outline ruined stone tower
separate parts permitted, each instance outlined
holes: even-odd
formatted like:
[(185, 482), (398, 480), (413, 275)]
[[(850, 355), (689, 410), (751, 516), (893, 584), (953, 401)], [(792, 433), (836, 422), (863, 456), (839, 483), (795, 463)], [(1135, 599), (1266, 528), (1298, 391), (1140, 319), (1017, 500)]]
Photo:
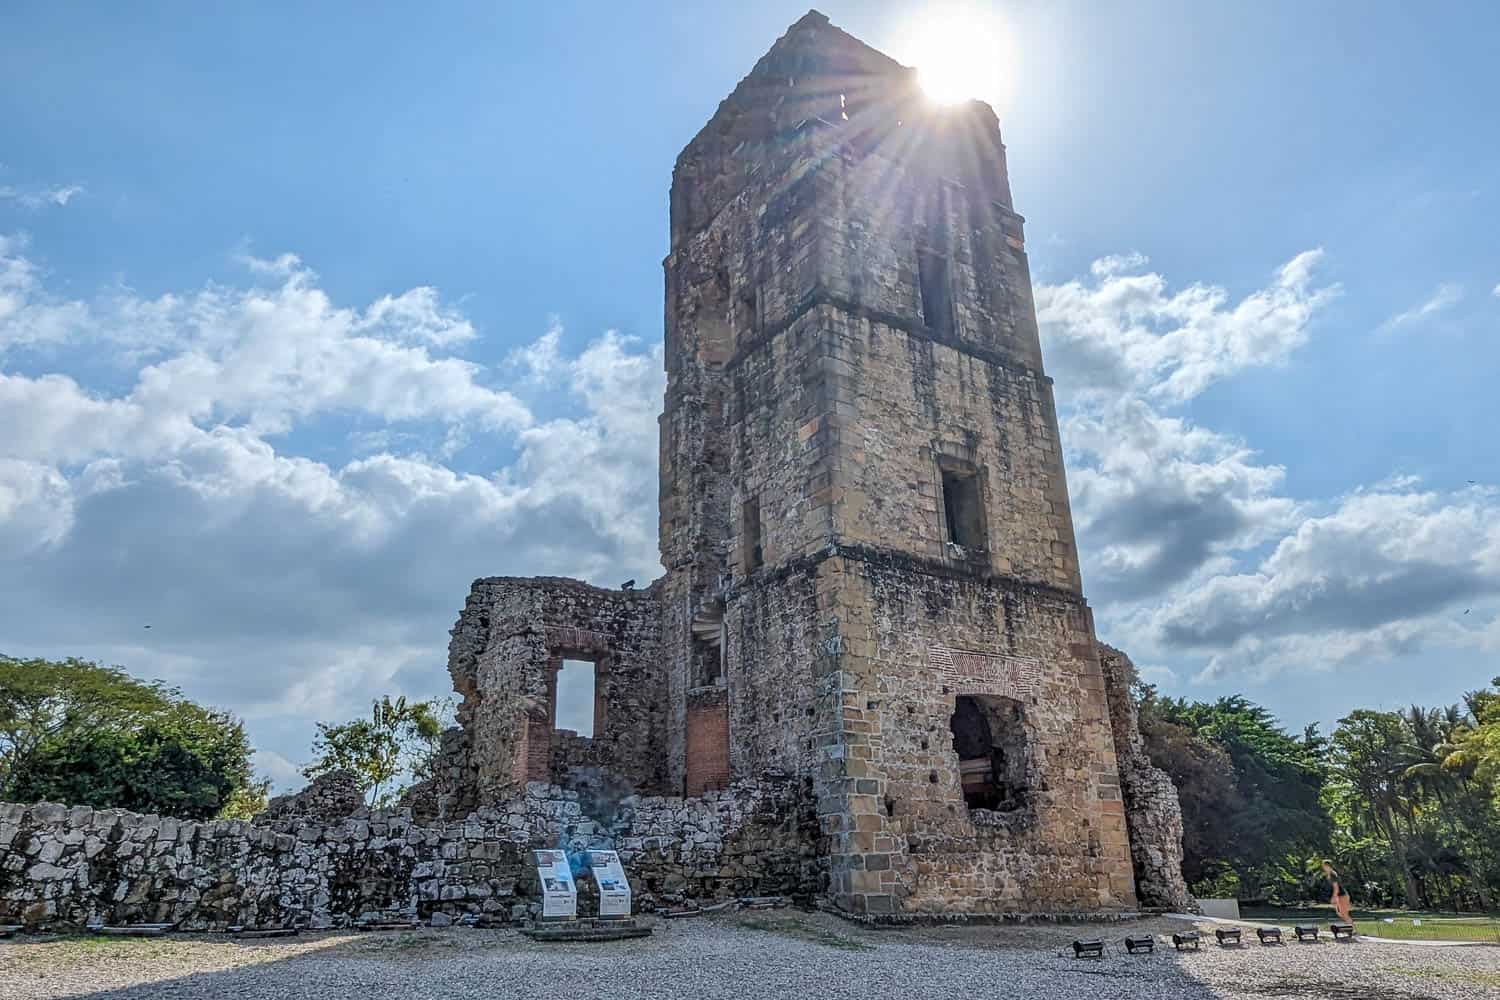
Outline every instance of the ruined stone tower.
[[(1104, 674), (1081, 586), (1050, 379), (1044, 375), (1020, 217), (1013, 209), (998, 121), (987, 104), (937, 107), (920, 95), (912, 72), (811, 13), (776, 43), (677, 158), (671, 193), (671, 247), (665, 262), (667, 395), (660, 423), (660, 551), (666, 575), (644, 590), (610, 591), (556, 578), (478, 580), (455, 630), (449, 665), (464, 703), (449, 747), (445, 813), (504, 798), (529, 780), (565, 785), (604, 772), (642, 794), (692, 797), (777, 783), (805, 808), (815, 887), (845, 912), (864, 915), (1094, 911), (1135, 907), (1137, 896)], [(597, 695), (592, 735), (555, 729), (556, 675), (564, 658), (594, 662)]]

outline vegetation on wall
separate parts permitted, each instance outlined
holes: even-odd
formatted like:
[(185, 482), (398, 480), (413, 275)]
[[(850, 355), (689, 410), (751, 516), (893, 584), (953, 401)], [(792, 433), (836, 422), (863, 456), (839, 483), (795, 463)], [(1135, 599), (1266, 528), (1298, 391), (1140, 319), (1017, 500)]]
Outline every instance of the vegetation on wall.
[(313, 747), (315, 761), (303, 770), (310, 779), (334, 770), (349, 770), (361, 779), (368, 804), (378, 807), (392, 804), (409, 784), (429, 777), (443, 727), (441, 720), (442, 705), (435, 701), (408, 701), (402, 696), (393, 701), (388, 695), (372, 703), (371, 717), (335, 725), (319, 723)]

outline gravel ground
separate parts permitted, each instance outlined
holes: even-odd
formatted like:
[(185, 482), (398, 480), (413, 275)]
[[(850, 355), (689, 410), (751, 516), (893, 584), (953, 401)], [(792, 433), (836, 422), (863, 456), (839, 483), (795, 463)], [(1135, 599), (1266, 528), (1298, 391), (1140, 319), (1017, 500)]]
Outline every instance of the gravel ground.
[[(458, 929), (361, 935), (334, 933), (242, 944), (222, 937), (186, 936), (147, 940), (77, 938), (0, 942), (0, 1000), (52, 1000), (65, 997), (130, 998), (316, 998), (320, 1000), (448, 1000), (452, 998), (731, 998), (900, 997), (904, 999), (1006, 996), (1046, 998), (1365, 998), (1395, 1000), (1500, 998), (1500, 948), (1427, 948), (1403, 944), (1365, 943), (1222, 950), (1209, 943), (1198, 953), (1127, 957), (1117, 943), (1126, 931), (1170, 933), (1171, 921), (1098, 927), (975, 928), (878, 931), (855, 927), (826, 915), (773, 911), (658, 923), (653, 938), (597, 945), (537, 944), (514, 932)], [(1102, 935), (1111, 940), (1117, 952), (1100, 962), (1078, 961), (1062, 953), (1073, 937)]]

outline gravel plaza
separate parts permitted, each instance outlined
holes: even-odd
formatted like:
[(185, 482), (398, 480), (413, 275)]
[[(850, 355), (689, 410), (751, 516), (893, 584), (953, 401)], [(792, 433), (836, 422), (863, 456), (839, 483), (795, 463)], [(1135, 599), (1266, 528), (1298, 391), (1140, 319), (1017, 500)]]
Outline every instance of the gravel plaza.
[[(817, 913), (775, 911), (656, 922), (652, 938), (603, 944), (542, 944), (509, 930), (450, 929), (368, 933), (330, 932), (257, 942), (239, 942), (223, 936), (179, 935), (157, 939), (25, 938), (0, 943), (0, 999), (9, 1000), (188, 998), (442, 1000), (507, 997), (550, 998), (817, 998), (1006, 996), (1044, 998), (1373, 998), (1377, 1000), (1463, 1000), (1500, 994), (1500, 947), (1442, 947), (1362, 941), (1261, 947), (1250, 932), (1242, 949), (1220, 949), (1206, 923), (1201, 951), (1175, 953), (1169, 935), (1187, 925), (1166, 919), (1099, 925), (974, 926), (876, 930)], [(1074, 959), (1069, 944), (1077, 937), (1104, 937), (1110, 949), (1101, 961)], [(1127, 956), (1121, 939), (1147, 932), (1158, 938), (1154, 955)]]

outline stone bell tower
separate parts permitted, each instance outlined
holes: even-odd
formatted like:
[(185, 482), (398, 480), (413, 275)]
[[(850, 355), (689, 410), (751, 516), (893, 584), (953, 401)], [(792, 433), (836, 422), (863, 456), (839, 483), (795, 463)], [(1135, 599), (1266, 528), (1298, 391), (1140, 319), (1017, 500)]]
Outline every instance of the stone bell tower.
[(671, 250), (665, 262), (667, 392), (661, 423), (661, 656), (666, 675), (667, 786), (689, 794), (776, 774), (805, 780), (816, 803), (832, 900), (850, 913), (1073, 911), (1134, 907), (1135, 887), (1103, 677), (1080, 579), (1050, 378), (1043, 371), (1020, 215), (1013, 208), (999, 123), (987, 104), (935, 107), (918, 92), (912, 72), (810, 13), (789, 29), (678, 157), (671, 192)]

